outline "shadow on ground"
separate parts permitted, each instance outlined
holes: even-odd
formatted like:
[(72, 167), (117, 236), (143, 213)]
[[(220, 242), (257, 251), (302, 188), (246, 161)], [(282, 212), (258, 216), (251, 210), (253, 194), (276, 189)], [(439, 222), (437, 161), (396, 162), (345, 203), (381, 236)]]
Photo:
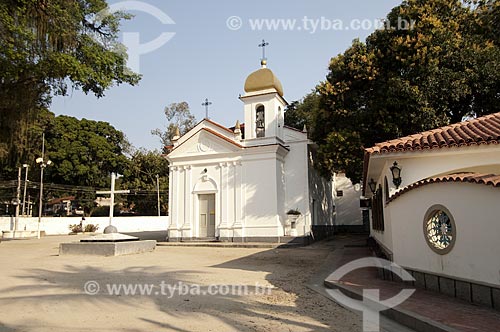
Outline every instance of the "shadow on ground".
[[(59, 313), (63, 318), (80, 322), (79, 309), (92, 313), (90, 320), (105, 321), (109, 315), (115, 320), (126, 319), (128, 315), (133, 317), (133, 323), (118, 329), (130, 332), (141, 331), (147, 328), (136, 329), (137, 319), (156, 330), (184, 331), (203, 330), (203, 321), (193, 320), (193, 313), (201, 314), (194, 317), (205, 317), (222, 322), (226, 327), (213, 331), (227, 330), (227, 326), (236, 331), (360, 331), (359, 317), (309, 289), (306, 284), (314, 275), (333, 248), (332, 242), (321, 242), (307, 247), (288, 249), (275, 249), (258, 252), (219, 264), (210, 266), (204, 271), (196, 270), (177, 270), (153, 265), (128, 267), (112, 270), (95, 265), (82, 266), (77, 264), (63, 266), (61, 271), (49, 269), (30, 269), (15, 277), (23, 280), (23, 286), (4, 288), (0, 300), (0, 308), (20, 307), (24, 305), (45, 307), (62, 306), (75, 309)], [(200, 283), (206, 285), (195, 289), (203, 294), (209, 291), (205, 281), (215, 273), (224, 273), (230, 270), (266, 272), (266, 279), (273, 287), (272, 293), (264, 294), (254, 285), (248, 285), (248, 292), (255, 295), (240, 296), (236, 295), (220, 295), (201, 296), (189, 294), (177, 294), (171, 297), (165, 294), (169, 292), (160, 286), (160, 282), (171, 285)], [(153, 285), (149, 295), (110, 295), (108, 284), (138, 284)], [(0, 331), (36, 331), (37, 321), (21, 326), (0, 325)], [(96, 295), (88, 295), (82, 290), (86, 281), (96, 281), (101, 287)], [(206, 256), (225, 252), (207, 248)], [(103, 326), (103, 330), (115, 330), (119, 328), (111, 326)], [(158, 238), (164, 236), (158, 232), (149, 236)], [(75, 326), (74, 331), (85, 330), (80, 326)], [(165, 249), (166, 256), (171, 251)], [(234, 280), (234, 284), (239, 284), (239, 280)], [(55, 325), (54, 329), (63, 329)]]
[(167, 231), (146, 231), (144, 232), (125, 232), (122, 234), (138, 237), (142, 240), (155, 240), (158, 242), (166, 242), (166, 240), (168, 233)]

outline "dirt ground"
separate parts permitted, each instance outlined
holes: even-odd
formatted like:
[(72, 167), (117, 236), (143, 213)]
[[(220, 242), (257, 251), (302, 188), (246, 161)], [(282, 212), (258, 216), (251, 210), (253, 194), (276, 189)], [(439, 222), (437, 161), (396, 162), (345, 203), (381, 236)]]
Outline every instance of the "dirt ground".
[[(19, 240), (0, 243), (0, 331), (225, 331), (361, 331), (361, 317), (349, 311), (309, 289), (306, 285), (321, 268), (323, 262), (332, 249), (332, 244), (322, 242), (305, 248), (283, 249), (203, 248), (181, 247), (157, 247), (153, 253), (116, 257), (58, 256), (58, 243), (75, 241), (75, 236), (47, 237), (40, 240)], [(110, 295), (110, 285), (152, 285), (150, 295), (127, 295), (123, 293)], [(247, 285), (248, 294), (225, 294), (227, 288), (209, 285)], [(91, 296), (84, 291), (87, 284), (87, 291), (97, 293)], [(209, 292), (217, 293), (219, 289), (221, 294), (202, 295)], [(266, 286), (273, 288), (268, 295)]]

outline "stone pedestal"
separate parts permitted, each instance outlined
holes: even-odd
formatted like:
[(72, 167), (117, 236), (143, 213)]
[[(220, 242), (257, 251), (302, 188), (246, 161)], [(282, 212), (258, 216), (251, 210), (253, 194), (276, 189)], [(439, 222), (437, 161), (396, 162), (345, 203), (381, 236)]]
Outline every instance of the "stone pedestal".
[(59, 249), (59, 255), (76, 255), (99, 256), (115, 256), (144, 253), (153, 251), (156, 246), (156, 241), (152, 240), (145, 240), (143, 241), (135, 241), (113, 242), (83, 242), (61, 243)]
[(59, 255), (80, 255), (103, 256), (115, 256), (132, 254), (136, 254), (153, 251), (156, 246), (156, 241), (152, 240), (140, 241), (139, 238), (114, 232), (109, 233), (109, 231), (113, 231), (117, 229), (112, 226), (107, 226), (108, 233), (87, 237), (80, 240), (80, 242), (66, 243), (60, 244), (59, 251)]

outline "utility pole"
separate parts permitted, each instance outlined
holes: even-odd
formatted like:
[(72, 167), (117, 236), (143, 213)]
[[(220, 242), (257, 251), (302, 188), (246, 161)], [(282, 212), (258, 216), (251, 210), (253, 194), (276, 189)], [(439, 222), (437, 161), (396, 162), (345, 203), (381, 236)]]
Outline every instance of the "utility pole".
[(18, 229), (19, 215), (20, 197), (21, 185), (21, 174), (22, 168), (20, 167), (19, 166), (18, 171), (17, 187), (16, 196), (16, 202), (15, 215), (14, 232), (14, 236), (15, 238), (15, 233)]
[(159, 174), (156, 174), (157, 190), (158, 213), (159, 218), (161, 216), (160, 205), (160, 195), (159, 178)]
[(32, 217), (32, 206), (33, 204), (31, 200), (31, 195), (28, 195), (27, 208), (27, 215), (28, 217)]
[(27, 185), (28, 179), (28, 175), (29, 165), (27, 164), (23, 164), (23, 168), (26, 168), (24, 184), (23, 202), (22, 207), (22, 215), (24, 216), (27, 214), (25, 209), (26, 203)]

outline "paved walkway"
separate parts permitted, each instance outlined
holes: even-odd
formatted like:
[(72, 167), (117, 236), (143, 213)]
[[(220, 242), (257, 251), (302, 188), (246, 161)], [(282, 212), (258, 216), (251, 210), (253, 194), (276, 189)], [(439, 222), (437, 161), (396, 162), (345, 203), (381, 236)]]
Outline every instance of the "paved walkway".
[[(315, 273), (313, 277), (307, 282), (307, 287), (316, 292), (322, 295), (329, 300), (335, 302), (329, 292), (329, 289), (325, 287), (325, 280), (336, 268), (336, 262), (338, 259), (339, 255), (345, 244), (356, 245), (362, 245), (366, 244), (366, 237), (360, 236), (339, 237), (337, 235), (333, 241), (322, 241), (308, 246), (307, 248), (315, 250), (318, 248), (329, 247), (330, 253), (319, 269)], [(380, 322), (379, 332), (416, 332), (416, 331), (398, 323), (381, 315)], [(361, 314), (359, 312), (346, 308), (358, 314)]]
[[(482, 331), (500, 331), (500, 312), (478, 306), (447, 296), (426, 290), (416, 289), (415, 293), (407, 300), (395, 308), (382, 312), (387, 316), (417, 331), (477, 332)], [(354, 271), (348, 274), (339, 281), (325, 279), (325, 286), (332, 288), (339, 288), (350, 295), (360, 296), (364, 289), (380, 289), (380, 299), (386, 299), (399, 293), (403, 288), (412, 288), (401, 283), (382, 280), (377, 277), (377, 270), (373, 268), (366, 268)], [(348, 246), (352, 242), (349, 237), (344, 237), (337, 240), (337, 246), (331, 261), (331, 272), (349, 262), (360, 258), (372, 256), (368, 248), (359, 246)], [(354, 242), (359, 244), (361, 239), (355, 236)]]

